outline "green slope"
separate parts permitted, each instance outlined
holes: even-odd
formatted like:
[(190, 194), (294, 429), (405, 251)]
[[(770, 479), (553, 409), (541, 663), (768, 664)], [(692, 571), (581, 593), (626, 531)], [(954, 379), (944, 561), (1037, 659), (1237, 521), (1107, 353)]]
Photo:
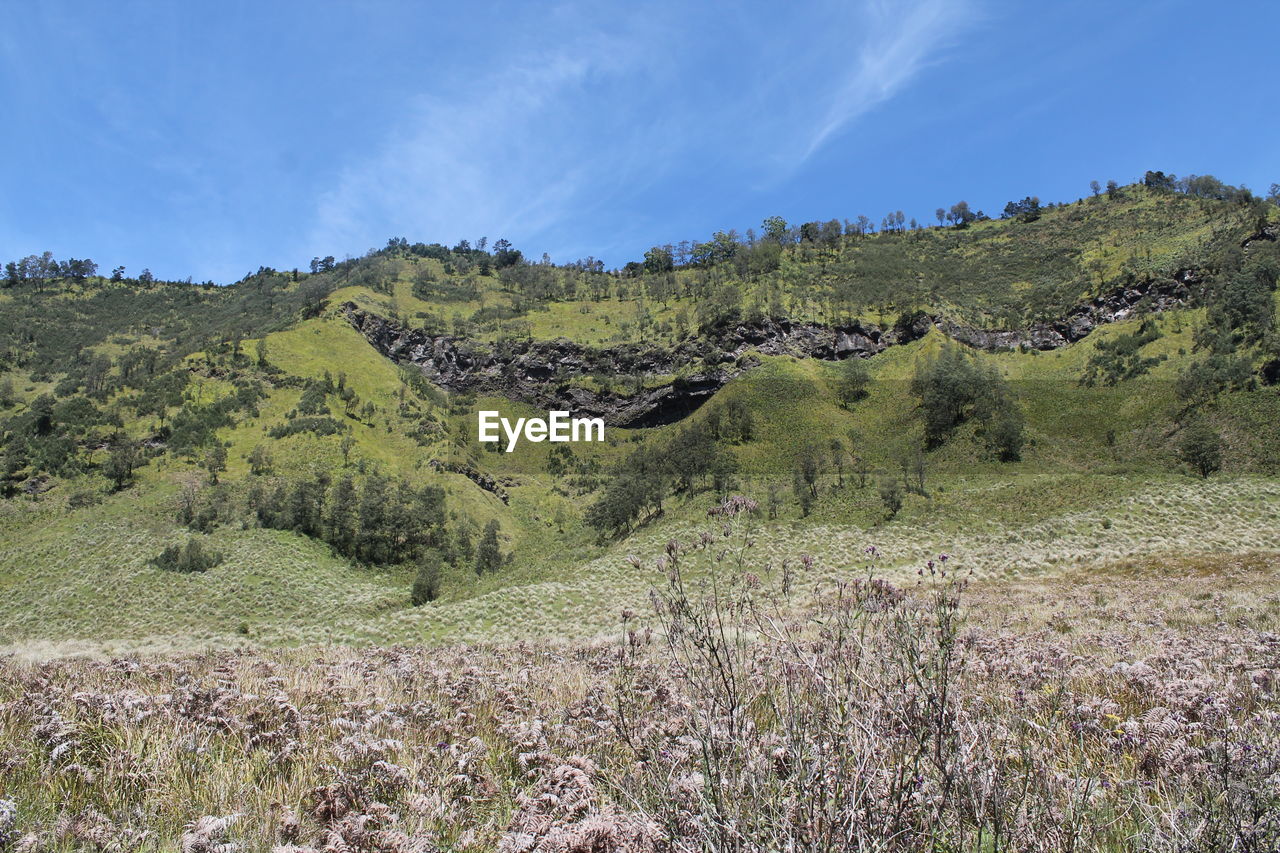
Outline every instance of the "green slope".
[[(1209, 283), (1256, 226), (1253, 209), (1128, 187), (1120, 200), (1091, 200), (1046, 211), (1037, 222), (998, 221), (789, 247), (773, 269), (754, 269), (755, 255), (669, 273), (624, 275), (536, 265), (486, 272), (473, 256), (380, 252), (316, 276), (263, 272), (226, 290), (107, 282), (0, 295), (9, 409), (0, 414), (9, 443), (45, 394), (89, 402), (98, 419), (68, 435), (64, 466), (47, 470), (35, 455), (14, 459), (5, 472), (10, 497), (0, 501), (0, 648), (33, 655), (181, 646), (593, 636), (610, 629), (621, 606), (639, 604), (657, 574), (624, 561), (632, 553), (651, 565), (666, 541), (708, 529), (707, 511), (720, 498), (708, 486), (669, 498), (624, 541), (604, 540), (582, 520), (616, 466), (638, 447), (657, 447), (738, 402), (753, 415), (752, 440), (722, 448), (737, 464), (728, 490), (758, 498), (779, 495), (775, 518), (762, 512), (756, 562), (777, 569), (787, 554), (813, 553), (812, 574), (863, 571), (862, 547), (880, 546), (888, 572), (910, 572), (931, 553), (947, 550), (980, 571), (997, 574), (1070, 572), (1139, 554), (1280, 549), (1279, 393), (1256, 381), (1191, 407), (1177, 393), (1177, 377), (1202, 355), (1194, 335), (1207, 313), (1195, 305), (1149, 318), (1160, 334), (1137, 351), (1153, 365), (1139, 378), (1089, 388), (1079, 382), (1093, 356), (1143, 326), (1144, 316), (1101, 327), (1077, 344), (1049, 352), (1009, 352), (979, 356), (1003, 376), (1026, 422), (1021, 460), (1000, 463), (972, 422), (923, 455), (927, 495), (911, 494), (890, 520), (876, 488), (922, 445), (922, 417), (910, 380), (946, 343), (940, 331), (872, 357), (867, 397), (848, 407), (838, 404), (841, 364), (767, 354), (683, 423), (649, 430), (611, 429), (606, 444), (574, 446), (569, 470), (557, 472), (552, 445), (523, 443), (514, 454), (492, 452), (474, 440), (477, 407), (530, 416), (531, 407), (502, 399), (448, 395), (411, 378), (376, 352), (336, 309), (347, 300), (410, 325), (447, 327), (483, 342), (511, 336), (567, 337), (592, 346), (635, 340), (664, 346), (730, 295), (741, 314), (780, 304), (790, 317), (830, 322), (850, 316), (890, 323), (901, 310), (920, 308), (991, 327), (1011, 327), (1056, 313), (1096, 291), (1191, 268)], [(495, 520), (506, 564), (479, 578), (463, 557), (443, 567), (439, 600), (418, 608), (408, 604), (415, 565), (357, 566), (315, 538), (259, 527), (246, 502), (251, 485), (375, 474), (445, 490), (447, 533), (476, 539)], [(177, 521), (184, 490), (213, 494), (202, 464), (209, 443), (179, 453), (163, 436), (183, 413), (204, 411), (249, 385), (262, 393), (209, 435), (228, 455), (220, 480), (231, 510), (205, 535)], [(1223, 471), (1207, 482), (1190, 475), (1176, 457), (1180, 436), (1194, 417), (1210, 419), (1223, 437)], [(796, 459), (835, 440), (849, 453), (842, 471), (825, 466), (812, 510), (804, 515), (790, 493)], [(339, 432), (271, 436), (296, 421), (308, 384), (328, 377), (356, 396), (349, 406), (334, 389), (322, 399)], [(192, 576), (163, 571), (150, 562), (165, 548), (195, 536), (225, 557), (223, 564)], [(115, 444), (125, 439), (148, 444), (127, 488), (112, 490), (102, 472)], [(157, 352), (154, 378), (129, 384), (122, 364), (142, 346)], [(144, 412), (135, 403), (166, 375), (180, 377), (178, 397)], [(272, 457), (269, 474), (251, 475), (250, 457), (260, 446)], [(480, 486), (462, 470), (493, 477), (510, 500)], [(1271, 344), (1264, 340), (1243, 351), (1255, 370)]]

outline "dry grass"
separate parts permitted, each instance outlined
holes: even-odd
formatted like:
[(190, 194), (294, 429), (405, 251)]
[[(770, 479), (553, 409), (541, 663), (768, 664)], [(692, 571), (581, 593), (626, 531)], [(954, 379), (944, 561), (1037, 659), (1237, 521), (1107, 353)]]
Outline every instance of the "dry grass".
[[(653, 563), (632, 569), (660, 579), (648, 616), (625, 612), (615, 642), (556, 646), (519, 644), (442, 648), (315, 648), (0, 665), (0, 850), (563, 851), (650, 850), (1274, 850), (1280, 839), (1280, 563), (1275, 554), (1120, 561), (1072, 579), (976, 581), (936, 556), (908, 581), (823, 581), (807, 556), (785, 564), (760, 560), (751, 526), (733, 518), (668, 546)], [(863, 560), (868, 579), (880, 560), (872, 553)]]

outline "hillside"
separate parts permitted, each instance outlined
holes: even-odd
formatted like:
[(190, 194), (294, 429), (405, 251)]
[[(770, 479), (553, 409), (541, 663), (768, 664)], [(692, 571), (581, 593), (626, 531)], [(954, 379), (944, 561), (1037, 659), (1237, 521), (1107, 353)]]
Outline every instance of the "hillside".
[[(1276, 334), (1277, 208), (1218, 185), (1148, 182), (1065, 205), (1012, 204), (1006, 219), (967, 214), (939, 227), (766, 221), (761, 233), (658, 247), (618, 272), (593, 261), (531, 263), (510, 245), (445, 247), (397, 240), (356, 260), (316, 259), (308, 272), (263, 269), (228, 287), (106, 278), (15, 263), (0, 298), (1, 429), (0, 648), (22, 655), (218, 646), (594, 637), (612, 630), (621, 607), (641, 605), (659, 575), (634, 568), (628, 555), (649, 566), (669, 541), (699, 535), (709, 510), (734, 493), (757, 500), (760, 567), (807, 555), (798, 580), (841, 577), (866, 545), (877, 545), (887, 575), (912, 573), (927, 556), (946, 550), (986, 578), (1070, 576), (1169, 552), (1236, 553), (1280, 550), (1279, 347)], [(604, 444), (521, 444), (509, 455), (476, 440), (476, 409), (528, 417), (556, 405), (606, 417)]]
[[(98, 276), (92, 261), (33, 256), (9, 263), (0, 297), (0, 851), (181, 850), (191, 853), (768, 850), (1103, 851), (1275, 850), (1280, 841), (1280, 437), (1280, 336), (1277, 332), (1280, 209), (1215, 180), (1148, 173), (1143, 182), (1061, 206), (1012, 201), (999, 220), (954, 205), (937, 224), (764, 221), (762, 231), (660, 247), (612, 272), (595, 260), (531, 263), (509, 243), (445, 246), (396, 239), (358, 259), (315, 258), (307, 272), (263, 269), (227, 287)], [(602, 419), (605, 441), (481, 443), (478, 411), (533, 418), (555, 408)]]

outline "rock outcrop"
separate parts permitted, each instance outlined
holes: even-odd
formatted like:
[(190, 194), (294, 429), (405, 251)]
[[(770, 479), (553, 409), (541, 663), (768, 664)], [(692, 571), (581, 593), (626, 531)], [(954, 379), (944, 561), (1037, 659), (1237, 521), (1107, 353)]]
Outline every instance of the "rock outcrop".
[[(758, 362), (750, 357), (738, 360), (714, 346), (688, 340), (672, 348), (648, 347), (638, 344), (596, 349), (562, 339), (543, 341), (507, 341), (489, 344), (406, 328), (348, 302), (341, 307), (346, 317), (379, 352), (396, 362), (416, 366), (431, 381), (447, 390), (495, 395), (520, 400), (546, 410), (568, 410), (580, 417), (602, 417), (609, 426), (654, 426), (677, 421), (688, 415), (732, 378)], [(670, 381), (646, 385), (661, 376), (676, 376)], [(702, 365), (695, 373), (685, 372), (690, 364)], [(593, 387), (601, 378), (608, 381), (603, 387)]]
[(1272, 224), (1264, 226), (1257, 232), (1244, 239), (1241, 243), (1241, 247), (1247, 249), (1253, 242), (1265, 241), (1274, 242), (1280, 239), (1280, 225)]
[(433, 459), (428, 464), (437, 471), (447, 471), (465, 476), (482, 489), (493, 494), (504, 504), (509, 504), (510, 496), (505, 487), (518, 486), (519, 482), (509, 478), (498, 478), (478, 470), (471, 465), (444, 461), (437, 459)]
[(904, 316), (890, 329), (863, 323), (835, 326), (770, 319), (722, 327), (700, 338), (665, 347), (628, 344), (604, 348), (587, 347), (564, 339), (507, 341), (490, 344), (407, 328), (349, 302), (340, 307), (347, 319), (381, 353), (396, 362), (416, 366), (432, 382), (450, 391), (495, 395), (526, 402), (544, 410), (569, 410), (577, 416), (602, 417), (610, 426), (645, 427), (675, 422), (693, 412), (731, 379), (760, 363), (754, 353), (835, 360), (872, 356), (889, 347), (919, 339), (933, 327), (957, 341), (981, 350), (1054, 349), (1078, 341), (1099, 326), (1141, 313), (1162, 311), (1186, 303), (1200, 279), (1189, 269), (1171, 280), (1127, 286), (1076, 306), (1063, 319), (1018, 330), (992, 330), (968, 326), (921, 312)]

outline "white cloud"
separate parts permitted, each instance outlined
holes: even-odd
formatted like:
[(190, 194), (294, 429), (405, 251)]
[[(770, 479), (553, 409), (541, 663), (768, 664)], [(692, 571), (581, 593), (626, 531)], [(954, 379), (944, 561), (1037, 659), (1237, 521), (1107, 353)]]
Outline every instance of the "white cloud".
[(833, 31), (837, 40), (860, 36), (859, 44), (840, 84), (815, 122), (800, 159), (807, 159), (851, 123), (900, 92), (919, 74), (971, 19), (972, 6), (964, 0), (922, 0), (906, 4), (875, 0), (862, 7), (856, 26), (860, 33), (838, 29)]
[(600, 36), (589, 43), (578, 42), (559, 49), (536, 53), (459, 86), (437, 86), (409, 109), (409, 116), (374, 157), (346, 168), (333, 190), (322, 196), (311, 242), (317, 250), (377, 234), (443, 241), (487, 236), (491, 239), (537, 234), (588, 202), (604, 180), (613, 183), (626, 177), (617, 169), (627, 170), (625, 144), (612, 148), (596, 136), (608, 121), (579, 108), (598, 89), (609, 88), (611, 78), (633, 72), (633, 58), (624, 44)]
[(441, 241), (506, 237), (536, 250), (591, 233), (604, 245), (596, 215), (618, 215), (644, 187), (656, 183), (678, 205), (690, 176), (711, 186), (785, 178), (857, 120), (907, 87), (969, 19), (970, 0), (868, 0), (772, 19), (739, 11), (690, 11), (681, 6), (613, 18), (563, 6), (555, 21), (574, 20), (574, 32), (529, 32), (528, 43), (558, 46), (516, 54), (503, 66), (433, 84), (389, 133), (381, 149), (347, 165), (320, 201), (305, 252), (359, 251), (392, 236)]

